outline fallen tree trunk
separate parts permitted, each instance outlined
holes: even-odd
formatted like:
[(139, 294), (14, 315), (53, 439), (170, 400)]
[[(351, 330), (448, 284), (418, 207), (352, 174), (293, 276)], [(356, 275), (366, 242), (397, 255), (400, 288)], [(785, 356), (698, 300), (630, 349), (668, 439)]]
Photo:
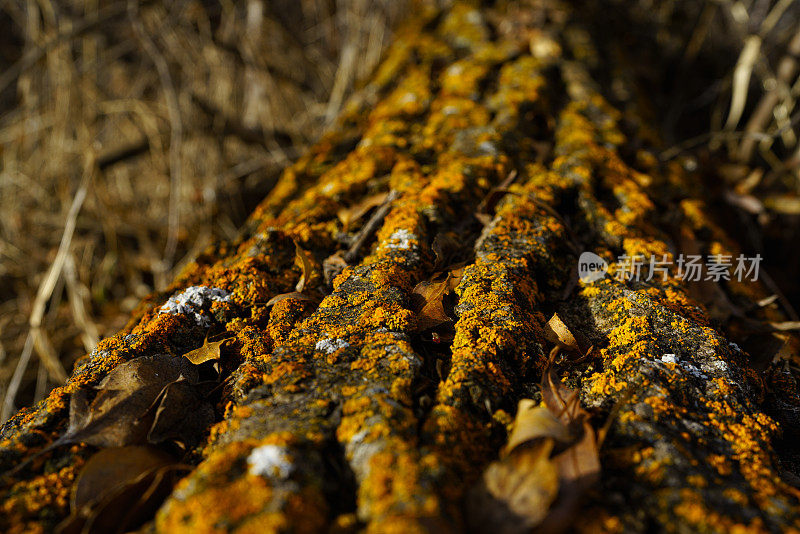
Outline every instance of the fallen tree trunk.
[[(663, 162), (653, 155), (659, 140), (632, 109), (622, 113), (610, 105), (584, 66), (594, 47), (563, 6), (521, 5), (479, 9), (460, 4), (440, 11), (420, 5), (372, 79), (332, 132), (288, 170), (250, 219), (237, 242), (217, 245), (197, 259), (166, 292), (149, 297), (126, 329), (79, 362), (67, 384), (5, 423), (0, 434), (0, 469), (14, 471), (3, 478), (1, 530), (102, 529), (110, 516), (123, 531), (149, 520), (156, 531), (349, 531), (394, 532), (483, 530), (524, 531), (537, 525), (550, 530), (776, 531), (799, 527), (797, 478), (780, 443), (799, 407), (793, 366), (761, 363), (733, 342), (782, 317), (777, 308), (754, 305), (768, 295), (758, 283), (735, 280), (697, 284), (683, 281), (675, 265), (649, 280), (616, 280), (623, 255), (676, 259), (680, 253), (738, 255), (737, 246), (709, 216), (697, 176), (676, 160)], [(521, 456), (505, 447), (519, 399), (548, 399), (547, 373), (577, 392), (588, 419), (563, 442), (538, 428), (527, 445), (547, 440), (557, 454), (596, 432), (605, 439), (583, 450), (589, 457), (599, 449), (600, 475), (588, 468), (585, 479), (525, 472), (518, 482), (503, 462)], [(89, 481), (98, 449), (149, 444), (148, 469), (165, 465), (152, 446), (175, 458), (183, 450), (187, 473), (163, 501), (132, 500), (103, 501), (103, 484)], [(607, 276), (591, 283), (577, 280), (579, 252), (592, 251), (612, 266)], [(576, 340), (572, 344), (547, 321), (556, 313)], [(129, 518), (120, 502), (151, 511)], [(127, 450), (104, 466), (111, 471), (132, 453)], [(203, 387), (215, 380), (209, 361), (216, 362), (223, 384)], [(726, 316), (724, 327), (712, 327), (711, 311)], [(559, 357), (554, 345), (585, 357)], [(79, 487), (99, 494), (82, 498)]]

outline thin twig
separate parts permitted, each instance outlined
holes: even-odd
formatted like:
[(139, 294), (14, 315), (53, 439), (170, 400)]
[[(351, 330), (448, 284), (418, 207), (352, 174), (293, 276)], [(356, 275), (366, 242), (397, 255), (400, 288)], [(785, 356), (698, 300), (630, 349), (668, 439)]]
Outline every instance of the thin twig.
[(393, 190), (388, 194), (386, 199), (383, 204), (379, 207), (360, 231), (351, 247), (345, 254), (344, 258), (347, 263), (354, 261), (362, 247), (370, 237), (376, 230), (390, 210), (392, 203), (398, 196), (397, 191)]
[(81, 329), (82, 333), (81, 337), (86, 351), (91, 352), (95, 347), (99, 340), (99, 332), (97, 327), (88, 314), (84, 301), (88, 292), (85, 286), (82, 285), (78, 279), (73, 254), (69, 254), (64, 268), (67, 290), (68, 299), (76, 325)]
[(31, 332), (29, 331), (21, 354), (4, 396), (2, 408), (0, 411), (0, 423), (5, 422), (11, 415), (15, 411), (14, 400), (19, 389), (26, 369), (27, 369), (33, 349), (33, 337)]

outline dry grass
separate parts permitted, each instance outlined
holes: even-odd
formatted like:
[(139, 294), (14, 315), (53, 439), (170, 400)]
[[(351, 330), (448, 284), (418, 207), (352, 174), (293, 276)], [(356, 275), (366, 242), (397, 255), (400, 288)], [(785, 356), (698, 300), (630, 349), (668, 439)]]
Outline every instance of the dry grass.
[(121, 327), (139, 299), (154, 289), (163, 288), (185, 262), (215, 238), (231, 238), (256, 201), (266, 193), (278, 172), (329, 124), (358, 79), (367, 75), (377, 61), (403, 8), (401, 2), (361, 0), (284, 0), (140, 2), (84, 0), (0, 3), (0, 167), (0, 398), (7, 398), (2, 415), (43, 396), (63, 379), (75, 359)]

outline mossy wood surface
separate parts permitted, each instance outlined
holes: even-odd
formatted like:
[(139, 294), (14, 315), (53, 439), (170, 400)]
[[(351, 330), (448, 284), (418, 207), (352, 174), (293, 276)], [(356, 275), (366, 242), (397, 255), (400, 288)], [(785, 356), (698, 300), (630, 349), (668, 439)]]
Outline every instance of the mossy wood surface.
[[(566, 5), (500, 2), (490, 8), (458, 4), (441, 11), (420, 3), (375, 74), (332, 131), (286, 171), (243, 229), (240, 239), (206, 251), (165, 292), (149, 297), (124, 331), (104, 341), (78, 364), (67, 384), (5, 423), (0, 434), (0, 470), (10, 469), (66, 432), (72, 393), (97, 385), (112, 368), (134, 357), (167, 353), (179, 357), (212, 339), (232, 338), (221, 347), (218, 419), (191, 457), (196, 464), (159, 509), (150, 526), (160, 532), (304, 532), (361, 530), (378, 533), (445, 532), (466, 530), (465, 496), (503, 446), (520, 398), (536, 398), (550, 348), (542, 329), (554, 312), (596, 347), (589, 358), (558, 367), (563, 381), (579, 392), (597, 430), (611, 417), (608, 436), (601, 446), (601, 481), (588, 493), (571, 528), (596, 531), (780, 531), (798, 527), (799, 496), (776, 444), (800, 405), (792, 373), (759, 369), (734, 341), (743, 327), (734, 318), (719, 328), (696, 293), (673, 273), (646, 283), (620, 282), (611, 277), (588, 285), (576, 281), (577, 255), (589, 249), (613, 264), (618, 255), (739, 254), (736, 244), (707, 215), (700, 179), (678, 159), (658, 161), (659, 138), (635, 107), (615, 110), (589, 72), (597, 56), (589, 34), (573, 24)], [(16, 473), (0, 490), (0, 531), (50, 531), (69, 514), (70, 493), (78, 472), (97, 448), (79, 444), (57, 448)], [(454, 321), (420, 332), (412, 291), (417, 284), (457, 263), (467, 264), (446, 308)], [(756, 283), (731, 281), (704, 288), (749, 311), (749, 322), (784, 320), (776, 309), (751, 306), (770, 294)], [(221, 290), (197, 308), (162, 305), (194, 285)], [(373, 218), (378, 208), (348, 220), (368, 198), (394, 192), (382, 219)], [(251, 469), (256, 448), (277, 468), (260, 475)], [(296, 290), (303, 274), (303, 298), (270, 299)], [(371, 217), (379, 223), (374, 233), (362, 233)], [(364, 245), (346, 254), (360, 236)], [(298, 260), (298, 247), (311, 265)]]

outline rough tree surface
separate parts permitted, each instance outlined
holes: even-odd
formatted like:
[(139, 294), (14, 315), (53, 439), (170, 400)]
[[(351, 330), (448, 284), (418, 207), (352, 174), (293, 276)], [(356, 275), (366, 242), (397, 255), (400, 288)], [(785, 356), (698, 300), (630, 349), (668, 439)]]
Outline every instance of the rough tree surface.
[[(0, 470), (10, 469), (66, 433), (71, 396), (98, 384), (111, 369), (135, 357), (168, 354), (178, 358), (212, 339), (228, 338), (220, 361), (225, 384), (216, 391), (218, 418), (186, 461), (195, 464), (159, 508), (148, 527), (160, 532), (462, 531), (471, 528), (464, 499), (503, 446), (520, 398), (540, 398), (539, 383), (552, 346), (542, 329), (554, 312), (596, 347), (587, 358), (557, 368), (565, 384), (576, 389), (595, 429), (611, 423), (600, 453), (601, 479), (586, 495), (570, 528), (590, 531), (753, 532), (800, 529), (800, 494), (789, 449), (800, 404), (793, 367), (787, 362), (758, 362), (736, 344), (756, 322), (783, 321), (777, 307), (753, 305), (770, 294), (757, 284), (733, 281), (689, 287), (674, 273), (645, 282), (621, 282), (610, 276), (588, 285), (576, 280), (577, 254), (589, 249), (613, 264), (618, 255), (738, 254), (737, 245), (709, 218), (698, 173), (680, 159), (658, 161), (659, 138), (633, 104), (623, 111), (613, 108), (587, 67), (597, 54), (588, 32), (580, 29), (566, 6), (552, 2), (497, 3), (491, 8), (458, 3), (441, 11), (420, 2), (359, 99), (351, 104), (336, 128), (286, 171), (234, 243), (219, 244), (199, 257), (166, 292), (149, 297), (126, 328), (79, 362), (67, 384), (5, 423), (0, 434)], [(69, 514), (70, 493), (79, 472), (98, 447), (76, 444), (54, 448), (2, 481), (0, 531), (50, 531)], [(453, 322), (422, 331), (413, 292), (417, 284), (461, 262), (467, 263), (447, 307)], [(271, 298), (295, 291), (299, 282), (305, 297)], [(701, 304), (709, 293), (722, 309)]]

